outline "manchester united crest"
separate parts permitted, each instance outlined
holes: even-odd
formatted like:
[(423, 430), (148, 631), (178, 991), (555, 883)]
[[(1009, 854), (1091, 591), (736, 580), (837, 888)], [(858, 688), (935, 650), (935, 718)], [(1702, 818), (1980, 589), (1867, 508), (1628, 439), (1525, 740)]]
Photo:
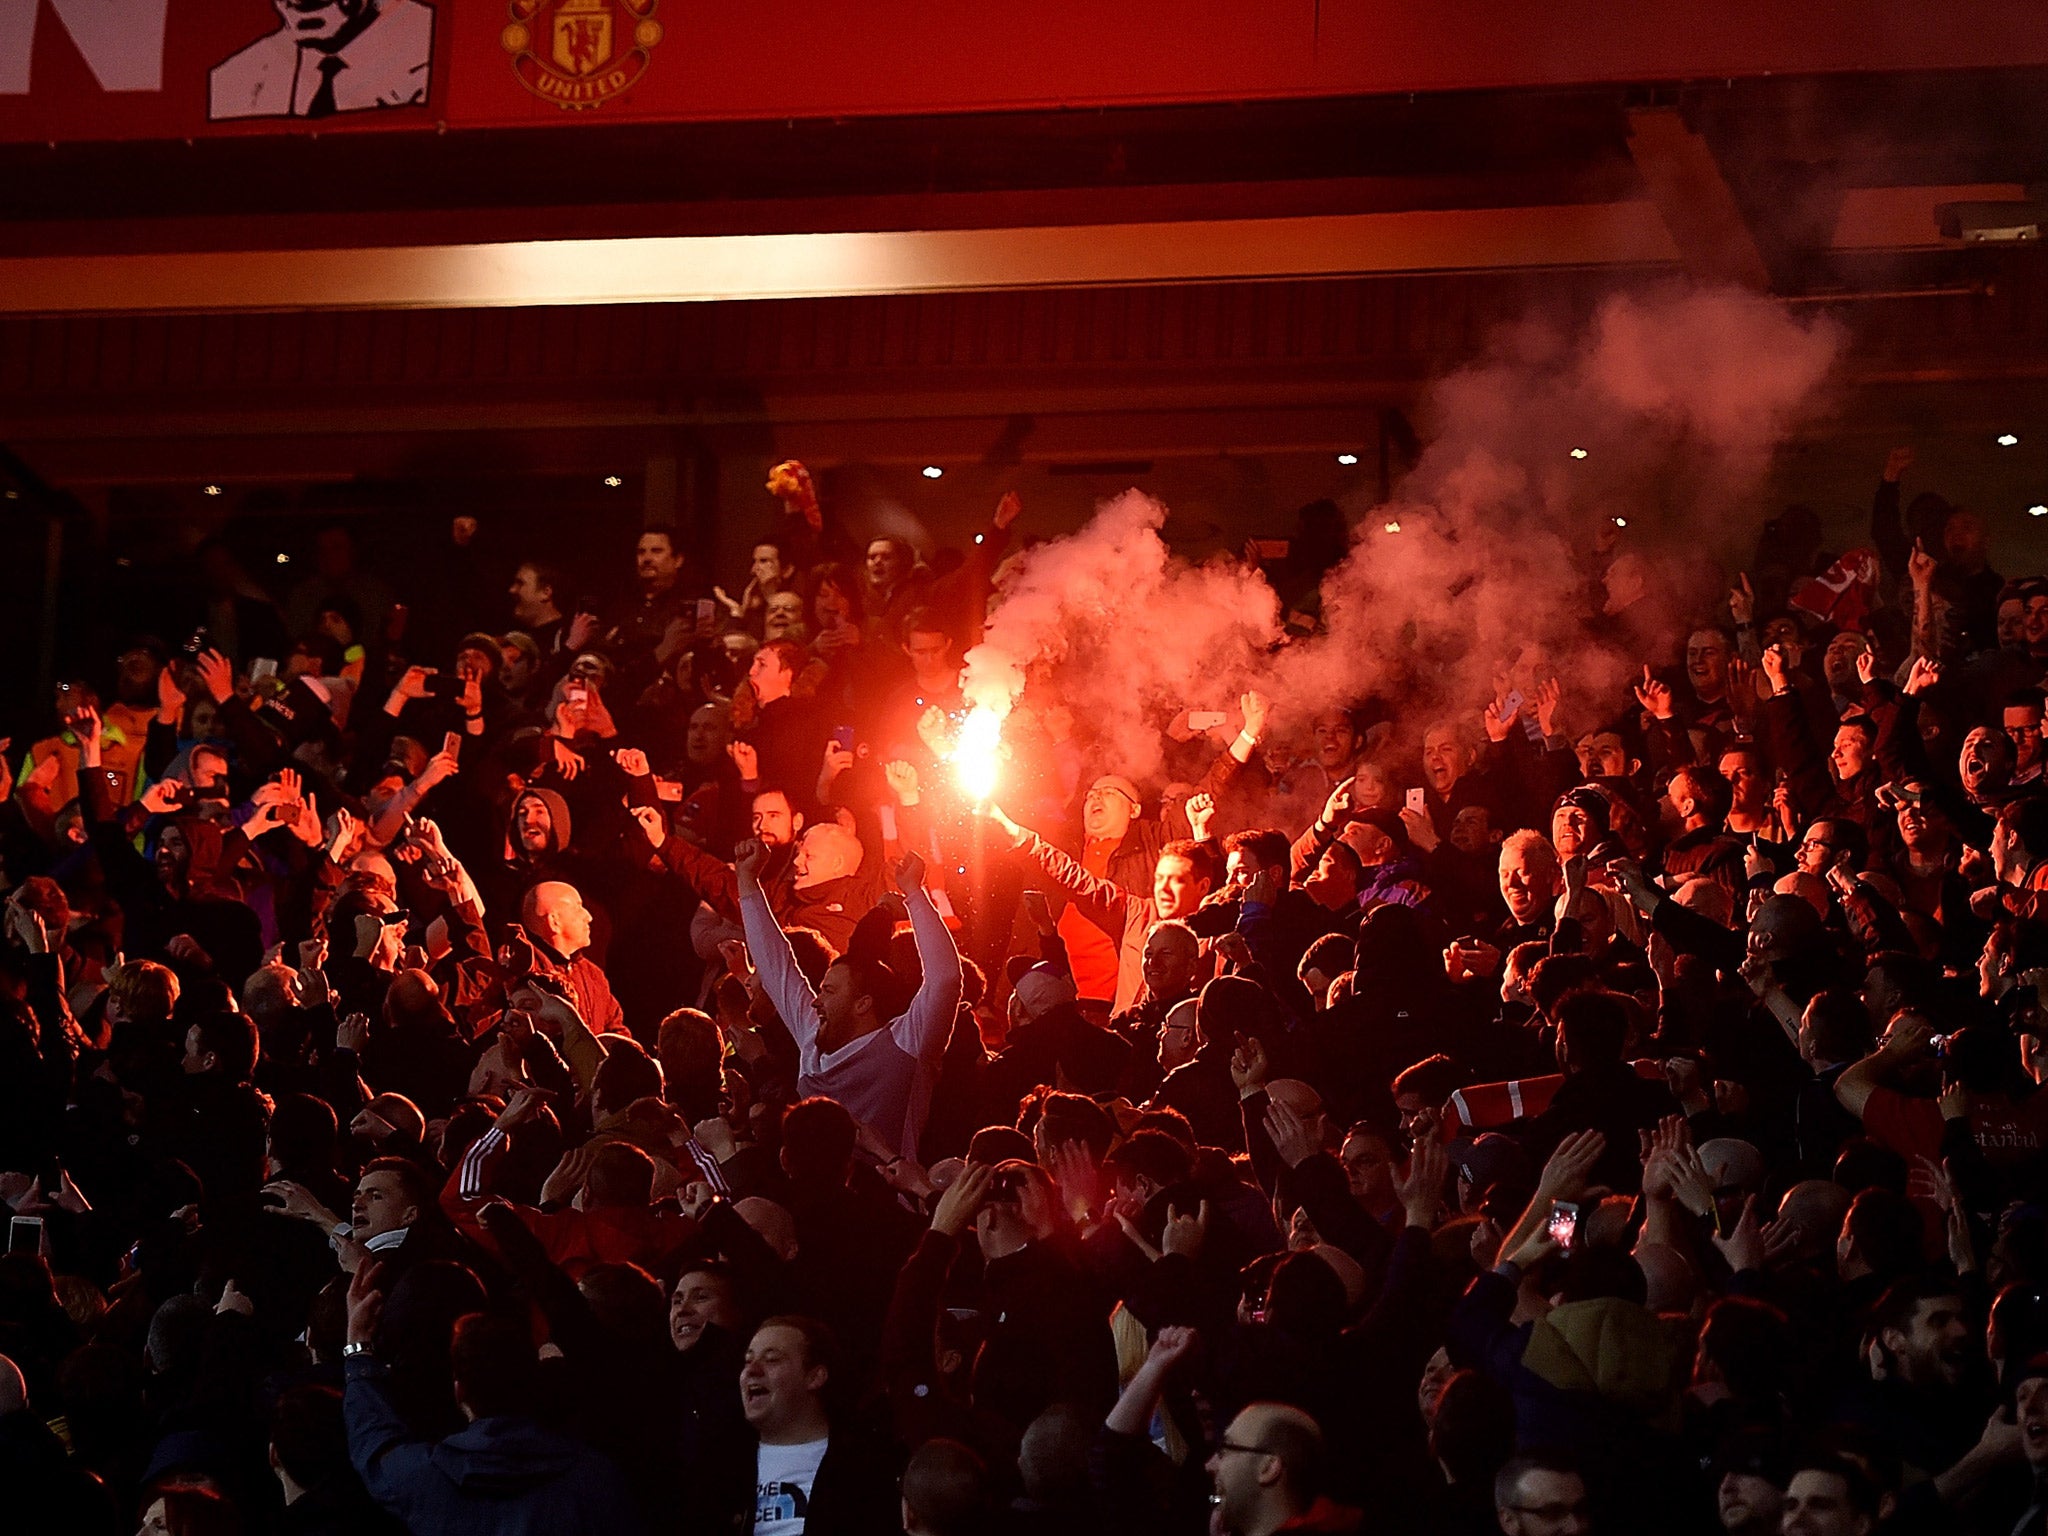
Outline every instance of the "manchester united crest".
[(513, 69), (526, 88), (568, 110), (591, 109), (630, 89), (644, 74), (664, 31), (653, 15), (659, 0), (510, 0), (511, 20), (501, 34), (502, 45), (513, 57)]

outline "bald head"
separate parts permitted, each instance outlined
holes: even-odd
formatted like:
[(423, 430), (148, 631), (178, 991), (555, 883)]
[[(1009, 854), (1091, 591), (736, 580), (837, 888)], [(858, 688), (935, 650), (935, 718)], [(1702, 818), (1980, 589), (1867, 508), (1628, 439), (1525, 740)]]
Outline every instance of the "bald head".
[(1831, 1253), (1853, 1198), (1846, 1189), (1830, 1180), (1807, 1180), (1795, 1184), (1785, 1192), (1777, 1211), (1777, 1219), (1794, 1231), (1798, 1255), (1802, 1258), (1812, 1258)]
[(834, 822), (824, 822), (806, 829), (799, 843), (794, 865), (797, 888), (804, 889), (857, 873), (862, 863), (862, 847), (856, 835)]
[(439, 986), (426, 971), (414, 968), (402, 971), (393, 982), (388, 993), (390, 1010), (399, 1017), (415, 1015), (429, 1011), (438, 1002), (440, 995)]
[(591, 933), (591, 918), (574, 886), (561, 881), (544, 881), (530, 887), (522, 901), (521, 912), (522, 923), (531, 938), (547, 946), (566, 959), (573, 957), (589, 946)]
[(777, 1203), (762, 1197), (750, 1196), (735, 1202), (733, 1209), (784, 1262), (793, 1261), (798, 1251), (798, 1240), (795, 1222), (789, 1211)]
[(1820, 877), (1804, 871), (1794, 871), (1781, 877), (1772, 888), (1776, 894), (1797, 897), (1807, 902), (1823, 920), (1829, 915), (1830, 899), (1827, 885)]
[(1317, 1421), (1299, 1408), (1279, 1403), (1260, 1402), (1248, 1405), (1232, 1421), (1226, 1437), (1230, 1444), (1257, 1448), (1245, 1460), (1271, 1459), (1269, 1467), (1248, 1469), (1292, 1507), (1305, 1508), (1319, 1492), (1325, 1443)]
[(24, 1376), (13, 1360), (0, 1354), (0, 1418), (28, 1407), (27, 1389)]
[(1267, 1084), (1268, 1097), (1271, 1101), (1305, 1118), (1321, 1112), (1324, 1106), (1318, 1092), (1305, 1081), (1287, 1078), (1277, 1078)]

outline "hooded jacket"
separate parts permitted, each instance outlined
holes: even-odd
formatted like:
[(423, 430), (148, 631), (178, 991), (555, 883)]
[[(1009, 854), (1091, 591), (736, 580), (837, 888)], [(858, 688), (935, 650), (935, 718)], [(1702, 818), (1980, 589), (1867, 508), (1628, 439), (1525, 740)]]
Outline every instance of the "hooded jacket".
[(385, 1367), (367, 1356), (349, 1358), (344, 1406), (351, 1460), (373, 1498), (411, 1530), (454, 1536), (628, 1536), (643, 1529), (620, 1473), (608, 1459), (521, 1416), (493, 1416), (477, 1420), (438, 1443), (415, 1440), (385, 1392)]

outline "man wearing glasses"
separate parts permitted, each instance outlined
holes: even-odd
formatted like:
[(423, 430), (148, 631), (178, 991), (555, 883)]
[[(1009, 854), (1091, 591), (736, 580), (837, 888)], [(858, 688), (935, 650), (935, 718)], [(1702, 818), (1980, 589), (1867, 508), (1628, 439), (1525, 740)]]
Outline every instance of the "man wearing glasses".
[(1578, 1469), (1559, 1457), (1538, 1454), (1514, 1457), (1502, 1467), (1495, 1480), (1495, 1504), (1499, 1525), (1506, 1536), (1586, 1536), (1592, 1529), (1589, 1517), (1586, 1485)]
[(1211, 1528), (1244, 1536), (1270, 1536), (1287, 1530), (1340, 1531), (1356, 1528), (1357, 1513), (1316, 1495), (1324, 1459), (1324, 1439), (1314, 1419), (1299, 1409), (1275, 1403), (1252, 1403), (1235, 1417), (1205, 1466), (1213, 1480)]

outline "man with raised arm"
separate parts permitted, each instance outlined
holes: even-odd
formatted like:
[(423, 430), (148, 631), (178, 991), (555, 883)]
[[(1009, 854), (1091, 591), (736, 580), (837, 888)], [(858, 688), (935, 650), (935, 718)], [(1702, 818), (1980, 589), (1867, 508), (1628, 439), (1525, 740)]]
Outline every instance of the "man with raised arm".
[(884, 965), (852, 954), (833, 960), (815, 991), (800, 970), (759, 884), (768, 851), (759, 840), (747, 840), (735, 850), (740, 905), (748, 946), (764, 989), (799, 1047), (798, 1093), (830, 1096), (897, 1153), (914, 1153), (928, 1110), (939, 1061), (951, 1032), (961, 994), (962, 967), (952, 939), (923, 885), (924, 861), (915, 853), (906, 854), (894, 872), (914, 934), (923, 980), (906, 1007), (891, 1017), (902, 986)]

